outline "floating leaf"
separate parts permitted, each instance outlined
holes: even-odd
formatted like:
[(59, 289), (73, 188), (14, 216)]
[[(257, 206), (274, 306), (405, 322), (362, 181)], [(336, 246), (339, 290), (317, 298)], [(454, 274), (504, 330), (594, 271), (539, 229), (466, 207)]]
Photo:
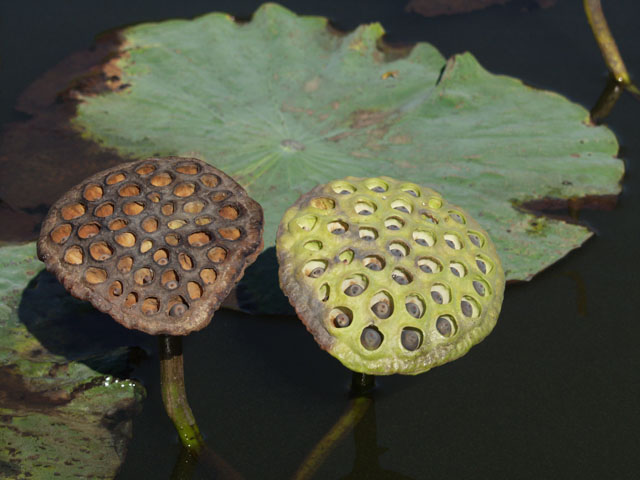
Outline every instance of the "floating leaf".
[[(0, 247), (0, 437), (2, 441), (0, 452), (0, 477), (5, 478), (113, 478), (123, 461), (130, 435), (131, 417), (144, 395), (144, 389), (133, 381), (119, 380), (100, 371), (123, 370), (132, 351), (127, 348), (105, 351), (90, 350), (98, 345), (98, 338), (85, 343), (81, 325), (71, 337), (59, 320), (72, 317), (86, 317), (85, 304), (70, 297), (51, 275), (41, 271), (44, 266), (35, 256), (35, 243), (25, 245)], [(68, 353), (64, 356), (52, 352), (64, 350)], [(76, 356), (74, 361), (69, 361), (68, 356)]]

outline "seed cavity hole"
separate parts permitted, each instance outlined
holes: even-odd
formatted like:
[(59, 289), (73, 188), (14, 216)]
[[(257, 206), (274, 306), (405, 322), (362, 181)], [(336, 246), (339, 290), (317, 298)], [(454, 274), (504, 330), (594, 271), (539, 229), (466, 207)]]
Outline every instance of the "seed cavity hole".
[(142, 303), (140, 308), (144, 315), (153, 315), (158, 313), (160, 306), (160, 302), (158, 298), (154, 297), (149, 297), (144, 299)]
[(399, 268), (395, 268), (392, 272), (391, 276), (394, 281), (400, 285), (407, 285), (413, 281), (411, 274), (404, 270)]
[(330, 289), (329, 285), (326, 283), (322, 285), (321, 286), (319, 290), (320, 298), (321, 302), (327, 302), (329, 299), (330, 293)]
[(391, 218), (387, 218), (384, 222), (385, 227), (389, 230), (396, 231), (401, 229), (404, 225), (404, 221), (401, 219), (397, 217), (389, 217)]
[(124, 247), (132, 247), (134, 246), (136, 242), (136, 238), (134, 234), (130, 232), (124, 232), (115, 236), (115, 241), (120, 245)]
[(178, 288), (180, 279), (177, 273), (173, 270), (168, 270), (162, 273), (161, 280), (161, 284), (166, 288), (170, 290), (174, 290), (174, 289)]
[(477, 256), (476, 259), (476, 265), (479, 270), (484, 274), (486, 274), (490, 272), (493, 268), (492, 264), (486, 257), (482, 256)]
[(171, 234), (167, 234), (165, 237), (165, 241), (168, 245), (173, 246), (177, 246), (180, 242), (180, 237), (178, 234), (172, 233)]
[(465, 276), (466, 276), (467, 272), (466, 268), (462, 263), (456, 262), (450, 262), (449, 267), (451, 273), (455, 276), (461, 278)]
[(104, 192), (101, 186), (95, 184), (91, 184), (86, 187), (84, 191), (83, 196), (87, 201), (95, 201), (102, 198)]
[(106, 182), (107, 185), (113, 185), (121, 182), (125, 180), (126, 176), (126, 174), (122, 172), (118, 172), (110, 175), (107, 177)]
[(360, 215), (372, 215), (376, 210), (376, 205), (371, 202), (361, 200), (356, 203), (354, 208), (356, 213)]
[(111, 296), (118, 297), (122, 295), (123, 291), (123, 286), (121, 282), (119, 281), (114, 281), (110, 286), (108, 291)]
[(84, 254), (82, 248), (78, 246), (72, 246), (65, 251), (63, 258), (66, 263), (73, 265), (79, 265), (83, 263), (84, 258)]
[(471, 243), (477, 247), (481, 247), (483, 246), (485, 242), (484, 238), (480, 233), (474, 232), (468, 232), (468, 237)]
[(442, 200), (439, 200), (441, 199), (434, 197), (432, 197), (427, 200), (427, 206), (432, 209), (436, 210), (442, 207)]
[(220, 209), (218, 212), (221, 217), (227, 220), (233, 220), (237, 219), (239, 215), (239, 211), (236, 207), (228, 205)]
[(321, 210), (331, 210), (335, 208), (335, 202), (333, 199), (326, 197), (316, 197), (310, 200), (310, 204), (312, 207)]
[(341, 235), (348, 231), (349, 227), (347, 223), (342, 221), (334, 221), (329, 223), (328, 223), (327, 227), (330, 233), (334, 234), (335, 235)]
[(448, 233), (444, 235), (444, 239), (447, 246), (452, 249), (456, 250), (460, 250), (463, 246), (461, 241), (459, 237), (455, 234), (451, 233)]
[(206, 286), (214, 283), (217, 277), (216, 271), (210, 268), (205, 268), (200, 271), (200, 277)]
[(451, 296), (450, 291), (448, 287), (442, 284), (434, 284), (430, 290), (431, 297), (435, 303), (440, 304), (448, 304), (451, 300)]
[(161, 207), (161, 211), (163, 215), (168, 216), (173, 215), (175, 208), (174, 204), (171, 202), (165, 204)]
[(303, 268), (303, 274), (308, 277), (313, 278), (317, 278), (324, 274), (328, 266), (328, 262), (324, 260), (313, 260), (308, 262), (307, 262)]
[(402, 199), (397, 199), (392, 202), (391, 205), (392, 208), (398, 211), (409, 214), (411, 213), (413, 209), (412, 205), (408, 202)]
[(309, 241), (304, 244), (304, 248), (311, 251), (318, 251), (322, 249), (323, 245), (321, 241), (317, 240), (313, 240)]
[(143, 230), (148, 233), (152, 233), (154, 232), (158, 229), (159, 223), (158, 219), (157, 219), (153, 217), (149, 217), (142, 221), (141, 225)]
[(418, 267), (422, 272), (431, 274), (432, 273), (437, 273), (442, 271), (442, 265), (437, 259), (429, 257), (424, 257), (418, 259), (417, 263)]
[(231, 193), (227, 191), (219, 191), (213, 193), (210, 198), (215, 203), (221, 202), (231, 196)]
[(94, 211), (94, 215), (102, 218), (107, 217), (113, 214), (114, 212), (114, 207), (113, 203), (107, 202), (97, 207)]
[(191, 281), (187, 283), (187, 290), (189, 297), (193, 300), (197, 299), (201, 297), (203, 293), (203, 289), (201, 285), (199, 283), (192, 281)]
[(125, 307), (130, 308), (137, 304), (138, 300), (138, 294), (134, 292), (130, 292), (127, 296), (124, 303)]
[(480, 296), (484, 296), (487, 295), (488, 291), (489, 291), (487, 286), (486, 283), (480, 280), (473, 280), (472, 284), (474, 289)]
[(377, 230), (371, 227), (360, 227), (358, 233), (360, 238), (366, 241), (373, 241), (378, 238), (378, 234)]
[(205, 232), (196, 232), (191, 234), (186, 238), (190, 246), (197, 247), (201, 247), (207, 244), (211, 241), (211, 237), (209, 233)]
[(223, 263), (227, 256), (227, 252), (224, 248), (217, 246), (209, 250), (208, 254), (207, 255), (209, 259), (210, 260), (214, 263)]
[(462, 313), (465, 317), (472, 318), (477, 318), (480, 314), (480, 307), (476, 301), (476, 300), (469, 296), (464, 296), (460, 302), (460, 306)]
[(416, 198), (421, 196), (421, 193), (419, 188), (415, 185), (409, 185), (405, 184), (400, 187), (400, 190)]
[(364, 266), (370, 270), (375, 271), (379, 271), (383, 270), (385, 266), (385, 262), (383, 258), (379, 256), (368, 256), (363, 259)]
[(175, 170), (180, 173), (188, 175), (194, 175), (198, 173), (199, 171), (199, 166), (193, 163), (184, 163), (186, 164), (181, 164), (176, 167)]
[(118, 194), (122, 197), (129, 197), (136, 196), (140, 195), (141, 191), (140, 187), (138, 185), (134, 184), (128, 184), (123, 186), (118, 190)]
[(200, 177), (200, 182), (207, 187), (212, 188), (216, 187), (220, 182), (220, 178), (215, 175), (209, 174), (205, 174)]
[(169, 185), (173, 180), (172, 176), (169, 173), (163, 172), (155, 175), (151, 178), (150, 183), (154, 186), (159, 187), (163, 187)]
[(85, 273), (85, 279), (88, 283), (93, 284), (100, 284), (106, 281), (108, 277), (107, 272), (102, 269), (94, 267), (89, 267)]
[(217, 230), (218, 234), (225, 240), (234, 241), (240, 238), (242, 234), (240, 229), (233, 227), (224, 227)]
[[(71, 234), (72, 230), (72, 226), (69, 224), (62, 224), (51, 231), (50, 236), (52, 241), (58, 244), (62, 244), (66, 242), (69, 238)], [(81, 238), (88, 238), (80, 236), (80, 231), (84, 227), (80, 227), (80, 230), (78, 231), (78, 235)]]
[(83, 204), (79, 203), (74, 203), (74, 204), (63, 207), (61, 212), (62, 216), (65, 220), (71, 220), (83, 216), (87, 210)]
[(128, 221), (124, 219), (113, 219), (109, 224), (109, 229), (113, 231), (117, 231), (120, 230), (124, 228), (128, 225)]
[(453, 210), (448, 212), (449, 216), (450, 219), (459, 224), (466, 224), (466, 220), (464, 216), (463, 216), (461, 212), (455, 211), (454, 212)]
[(301, 217), (294, 220), (295, 224), (301, 229), (305, 231), (311, 231), (315, 226), (318, 220), (316, 216), (312, 215), (306, 215)]
[(146, 163), (139, 166), (135, 170), (138, 175), (143, 176), (149, 175), (149, 174), (154, 172), (156, 168), (153, 164)]
[(159, 249), (153, 254), (153, 258), (156, 263), (161, 266), (166, 266), (169, 262), (169, 254), (167, 249)]
[(130, 216), (134, 216), (140, 214), (144, 209), (145, 208), (144, 203), (140, 202), (130, 202), (123, 205), (122, 209), (125, 214)]
[(435, 225), (439, 224), (439, 220), (438, 219), (434, 214), (426, 212), (423, 212), (421, 215), (422, 219), (426, 222)]
[(182, 269), (188, 271), (192, 269), (194, 265), (194, 262), (192, 258), (187, 254), (183, 252), (182, 252), (178, 254), (178, 261)]
[(201, 216), (195, 219), (195, 224), (199, 226), (203, 226), (208, 224), (212, 222), (214, 220), (209, 216), (204, 215), (206, 216)]
[(356, 191), (356, 187), (346, 182), (335, 182), (331, 187), (334, 192), (338, 194), (345, 195), (351, 194), (355, 192)]
[(424, 231), (419, 230), (412, 233), (413, 240), (420, 246), (430, 247), (434, 245), (436, 240), (435, 236), (432, 232)]
[(146, 239), (142, 241), (140, 248), (140, 252), (144, 254), (145, 253), (153, 248), (153, 243), (151, 240), (147, 239)]
[(425, 303), (421, 296), (414, 294), (415, 295), (410, 295), (405, 298), (405, 308), (408, 314), (413, 317), (417, 319), (421, 318), (424, 314), (425, 310)]
[(182, 198), (192, 196), (195, 192), (196, 188), (195, 184), (188, 182), (184, 182), (175, 186), (173, 191), (174, 195)]
[(343, 281), (341, 285), (341, 289), (344, 293), (346, 295), (350, 297), (360, 296), (366, 289), (368, 285), (368, 279), (363, 275), (355, 275), (350, 277)]
[(89, 251), (92, 258), (97, 261), (104, 261), (108, 259), (113, 255), (114, 251), (106, 242), (102, 241), (90, 244)]
[(201, 200), (197, 200), (195, 201), (191, 201), (184, 204), (183, 208), (184, 212), (191, 214), (195, 214), (199, 213), (203, 210), (205, 206), (204, 202), (200, 201)]
[(409, 254), (410, 250), (408, 246), (402, 242), (394, 241), (396, 242), (391, 242), (388, 246), (388, 250), (393, 256), (398, 258), (407, 256)]
[(133, 258), (129, 256), (125, 256), (125, 257), (120, 258), (117, 264), (117, 269), (120, 273), (125, 274), (130, 272), (132, 268), (134, 262)]
[(374, 179), (369, 179), (365, 181), (365, 186), (370, 190), (377, 193), (382, 193), (387, 192), (389, 188), (388, 184), (379, 179), (373, 178)]
[(141, 286), (149, 285), (153, 281), (154, 277), (154, 272), (149, 268), (145, 267), (139, 269), (134, 272), (133, 277), (135, 283)]
[(346, 265), (350, 264), (353, 260), (354, 256), (354, 251), (349, 249), (342, 251), (338, 256), (338, 260), (343, 264), (347, 264)]
[(189, 307), (185, 299), (181, 295), (173, 298), (168, 302), (167, 309), (169, 316), (174, 317), (179, 317), (187, 313)]
[(384, 337), (377, 327), (372, 325), (367, 327), (363, 329), (360, 339), (362, 345), (366, 350), (371, 351), (377, 350), (381, 345), (383, 341)]
[(182, 219), (175, 219), (177, 220), (173, 220), (169, 221), (167, 225), (169, 229), (174, 230), (181, 228), (187, 224), (187, 221), (186, 221)]
[(389, 318), (392, 314), (394, 310), (394, 305), (392, 296), (386, 291), (382, 291), (377, 293), (371, 298), (369, 307), (375, 316), (381, 319), (385, 319)]

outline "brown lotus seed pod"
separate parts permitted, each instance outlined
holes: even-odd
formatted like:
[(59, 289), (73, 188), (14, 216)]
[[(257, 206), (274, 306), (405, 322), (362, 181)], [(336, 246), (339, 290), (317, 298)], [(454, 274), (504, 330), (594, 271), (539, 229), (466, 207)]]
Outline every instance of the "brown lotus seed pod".
[(350, 177), (318, 186), (303, 196), (285, 213), (278, 231), (277, 250), (281, 286), (300, 317), (319, 344), (352, 370), (369, 374), (417, 374), (462, 356), (493, 329), (500, 311), (505, 283), (504, 275), (497, 252), (486, 231), (464, 210), (448, 202), (438, 193), (428, 188), (386, 177), (364, 179)]
[(74, 296), (90, 302), (128, 328), (133, 328), (152, 334), (183, 335), (206, 326), (215, 311), (262, 249), (263, 214), (260, 205), (249, 197), (243, 188), (221, 171), (197, 159), (191, 158), (167, 157), (129, 163), (95, 174), (70, 190), (52, 206), (43, 224), (38, 245), (38, 256)]

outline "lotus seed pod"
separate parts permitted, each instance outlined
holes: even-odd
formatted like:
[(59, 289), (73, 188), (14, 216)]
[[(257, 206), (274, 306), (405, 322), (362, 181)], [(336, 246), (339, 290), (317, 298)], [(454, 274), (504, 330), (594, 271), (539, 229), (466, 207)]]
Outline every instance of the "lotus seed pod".
[(133, 328), (152, 334), (183, 335), (206, 326), (215, 311), (262, 249), (263, 210), (234, 180), (219, 170), (199, 160), (191, 158), (168, 157), (128, 163), (96, 174), (70, 190), (52, 206), (43, 224), (38, 245), (38, 256), (74, 296), (86, 300), (128, 328)]
[(370, 374), (417, 374), (458, 358), (489, 334), (495, 325), (502, 304), (505, 281), (504, 273), (495, 248), (486, 231), (463, 209), (447, 202), (440, 194), (428, 188), (386, 177), (364, 179), (348, 177), (315, 188), (301, 197), (285, 214), (281, 222), (276, 243), (281, 287), (318, 344), (354, 371)]

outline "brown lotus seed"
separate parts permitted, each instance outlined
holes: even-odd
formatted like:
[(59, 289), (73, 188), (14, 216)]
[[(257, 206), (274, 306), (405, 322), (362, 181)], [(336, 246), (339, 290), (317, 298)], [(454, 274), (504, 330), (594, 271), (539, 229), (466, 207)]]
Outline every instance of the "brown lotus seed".
[(132, 292), (127, 295), (125, 302), (125, 306), (130, 308), (131, 307), (136, 304), (138, 300), (138, 295), (134, 292)]
[(220, 247), (216, 246), (210, 250), (209, 251), (207, 255), (209, 259), (210, 260), (214, 263), (220, 263), (224, 261), (227, 255), (227, 254), (226, 250)]
[(188, 243), (192, 246), (196, 247), (200, 247), (205, 245), (211, 241), (211, 238), (209, 234), (205, 232), (197, 232), (188, 236)]
[(148, 217), (143, 221), (141, 225), (144, 231), (148, 233), (152, 233), (156, 231), (158, 229), (159, 223), (157, 219), (152, 217)]
[(109, 185), (113, 185), (118, 183), (122, 181), (127, 177), (124, 173), (120, 172), (121, 173), (115, 173), (111, 175), (107, 178), (106, 183)]
[(191, 299), (197, 299), (201, 297), (203, 293), (203, 290), (201, 286), (196, 282), (191, 281), (187, 283), (187, 291)]
[(137, 173), (142, 176), (143, 176), (147, 175), (155, 171), (155, 166), (151, 164), (143, 164), (136, 169), (136, 173)]
[(140, 213), (144, 210), (144, 204), (140, 202), (130, 202), (123, 205), (122, 209), (125, 214), (130, 216), (134, 216), (139, 214)]
[(159, 311), (159, 299), (152, 297), (150, 297), (145, 299), (140, 307), (142, 312), (147, 315), (153, 315)]
[(109, 225), (109, 229), (113, 231), (117, 231), (127, 226), (128, 222), (126, 220), (122, 219), (116, 219), (112, 221), (111, 221)]
[(218, 233), (219, 233), (221, 237), (227, 240), (237, 240), (241, 235), (241, 233), (239, 229), (235, 227), (226, 227), (218, 229)]
[(114, 205), (111, 203), (105, 203), (96, 208), (94, 212), (95, 215), (99, 217), (106, 217), (112, 215), (114, 211)]
[(182, 197), (186, 197), (190, 196), (194, 193), (196, 189), (195, 184), (186, 182), (176, 185), (173, 192), (175, 196)]
[(153, 279), (154, 275), (153, 271), (148, 268), (141, 268), (135, 272), (133, 277), (135, 282), (139, 285), (146, 285), (151, 283)]
[(123, 286), (121, 282), (119, 281), (114, 281), (109, 288), (109, 291), (110, 295), (115, 296), (120, 296), (123, 292)]
[(128, 256), (127, 256), (120, 259), (117, 264), (117, 268), (120, 273), (127, 273), (131, 271), (133, 264), (133, 258)]
[(200, 180), (205, 186), (212, 188), (217, 186), (220, 180), (217, 176), (213, 175), (206, 174), (201, 177)]
[(203, 269), (200, 273), (201, 278), (205, 284), (206, 285), (211, 284), (215, 282), (217, 276), (216, 272), (212, 269)]
[(129, 184), (122, 187), (118, 190), (118, 194), (123, 197), (137, 196), (140, 195), (140, 187), (134, 184)]
[(199, 213), (204, 209), (205, 205), (202, 201), (196, 200), (198, 201), (191, 201), (187, 203), (183, 206), (183, 209), (186, 213), (195, 214)]
[(124, 247), (132, 247), (134, 244), (135, 246), (136, 238), (132, 233), (128, 232), (125, 232), (120, 234), (116, 235), (115, 239), (117, 243)]
[(154, 253), (153, 258), (155, 262), (159, 265), (163, 266), (168, 264), (168, 251), (165, 249), (159, 249)]
[(107, 278), (107, 273), (105, 270), (93, 267), (89, 267), (85, 273), (85, 277), (86, 281), (92, 284), (96, 284), (103, 283)]
[(180, 264), (181, 267), (185, 270), (191, 270), (193, 267), (194, 263), (192, 259), (188, 254), (181, 252), (178, 256), (178, 260)]
[(97, 223), (90, 223), (84, 225), (79, 228), (78, 233), (79, 238), (84, 239), (92, 238), (100, 232), (101, 228)]
[(164, 214), (162, 215), (168, 216), (172, 215), (174, 212), (174, 204), (170, 202), (166, 204), (161, 207), (161, 212)]
[[(56, 243), (61, 244), (67, 241), (72, 231), (72, 226), (69, 224), (62, 224), (54, 229), (50, 234), (50, 238)], [(80, 235), (80, 231), (83, 227), (79, 231), (79, 237)]]
[(184, 174), (193, 175), (197, 174), (199, 170), (196, 164), (184, 164), (176, 167), (176, 171), (177, 171)]
[(73, 246), (66, 250), (63, 258), (65, 262), (74, 265), (78, 265), (83, 263), (84, 255), (82, 249), (78, 246)]
[(170, 184), (173, 180), (173, 178), (167, 173), (162, 172), (158, 174), (151, 178), (150, 182), (153, 186), (162, 187), (163, 187)]
[(106, 242), (102, 241), (103, 242), (97, 242), (92, 244), (89, 248), (90, 254), (94, 260), (99, 261), (105, 261), (113, 255), (113, 250)]
[(94, 201), (102, 198), (103, 194), (103, 189), (99, 185), (93, 184), (87, 186), (84, 191), (83, 196), (87, 201)]

